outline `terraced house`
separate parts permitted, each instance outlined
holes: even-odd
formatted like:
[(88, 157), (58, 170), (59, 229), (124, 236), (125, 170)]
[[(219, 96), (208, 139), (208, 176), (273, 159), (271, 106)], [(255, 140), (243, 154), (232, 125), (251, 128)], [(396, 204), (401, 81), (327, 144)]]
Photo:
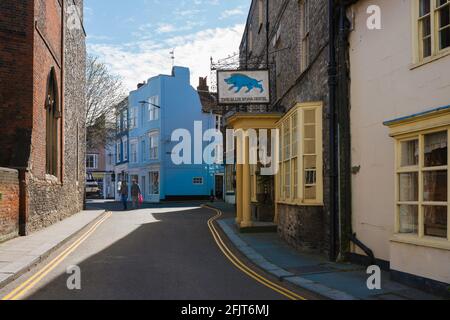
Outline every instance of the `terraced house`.
[(237, 165), (230, 169), (236, 171), (237, 224), (242, 229), (257, 228), (261, 221), (270, 221), (275, 224), (281, 237), (300, 250), (311, 250), (327, 254), (331, 260), (342, 259), (365, 264), (376, 264), (389, 271), (393, 279), (440, 294), (448, 295), (450, 262), (449, 243), (448, 139), (449, 133), (450, 71), (450, 0), (376, 1), (282, 1), (256, 0), (252, 3), (240, 49), (240, 66), (242, 70), (269, 69), (271, 77), (271, 104), (260, 108), (240, 106), (226, 118), (228, 127), (245, 130), (278, 127), (280, 134), (279, 158), (280, 170), (275, 179), (259, 176), (261, 165)]
[[(190, 163), (175, 164), (172, 158), (174, 147), (181, 141), (172, 141), (172, 135), (178, 129), (188, 133), (190, 141), (183, 141), (188, 143), (189, 147), (184, 152), (194, 155), (195, 146), (200, 140), (200, 146), (206, 147), (206, 142), (202, 142), (203, 138), (203, 133), (207, 130), (216, 128), (216, 122), (221, 120), (210, 108), (208, 112), (202, 104), (209, 100), (204, 98), (208, 90), (203, 86), (198, 90), (203, 90), (201, 100), (199, 93), (190, 85), (190, 72), (188, 68), (174, 66), (170, 75), (161, 75), (151, 78), (145, 83), (139, 84), (137, 90), (131, 92), (128, 100), (129, 110), (129, 133), (127, 142), (129, 153), (126, 157), (128, 164), (128, 175), (129, 182), (135, 180), (139, 183), (146, 202), (158, 202), (162, 200), (209, 199), (212, 194), (220, 197), (223, 193), (223, 170), (222, 164), (194, 163), (194, 158), (190, 159)], [(196, 122), (202, 127), (196, 130)]]
[(0, 170), (0, 240), (29, 233), (47, 226), (82, 210), (83, 206), (85, 171), (85, 156), (84, 152), (85, 136), (85, 36), (83, 25), (83, 0), (45, 0), (27, 1), (1, 0), (0, 5), (0, 117), (2, 124), (0, 131), (0, 166), (10, 170)]

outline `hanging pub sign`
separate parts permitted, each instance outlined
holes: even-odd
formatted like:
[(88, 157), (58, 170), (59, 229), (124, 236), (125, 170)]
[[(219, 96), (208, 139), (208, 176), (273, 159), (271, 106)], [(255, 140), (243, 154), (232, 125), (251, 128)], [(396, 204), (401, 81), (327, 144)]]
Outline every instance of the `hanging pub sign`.
[(220, 105), (241, 104), (270, 104), (270, 91), (269, 70), (264, 70), (250, 71), (242, 70), (230, 71), (218, 70), (217, 75), (218, 101)]

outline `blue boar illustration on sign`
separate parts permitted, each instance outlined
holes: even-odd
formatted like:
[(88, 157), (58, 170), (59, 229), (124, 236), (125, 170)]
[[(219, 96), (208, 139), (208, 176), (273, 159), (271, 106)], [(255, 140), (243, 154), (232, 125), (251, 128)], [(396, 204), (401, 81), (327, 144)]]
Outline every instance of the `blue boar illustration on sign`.
[(245, 86), (247, 89), (246, 93), (250, 92), (254, 89), (259, 89), (262, 94), (264, 91), (264, 89), (261, 83), (264, 81), (259, 81), (246, 75), (238, 73), (234, 73), (236, 74), (232, 74), (229, 78), (223, 80), (228, 84), (232, 86), (229, 89), (230, 91), (236, 88), (235, 93), (239, 93)]

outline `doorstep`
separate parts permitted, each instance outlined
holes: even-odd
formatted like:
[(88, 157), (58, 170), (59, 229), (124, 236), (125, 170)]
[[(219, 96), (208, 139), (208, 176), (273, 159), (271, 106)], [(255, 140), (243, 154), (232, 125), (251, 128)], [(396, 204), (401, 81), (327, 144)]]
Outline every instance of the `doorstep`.
[(78, 213), (66, 219), (37, 232), (25, 237), (19, 237), (0, 244), (0, 288), (4, 287), (31, 269), (86, 228), (92, 225), (104, 216), (106, 210), (90, 210)]

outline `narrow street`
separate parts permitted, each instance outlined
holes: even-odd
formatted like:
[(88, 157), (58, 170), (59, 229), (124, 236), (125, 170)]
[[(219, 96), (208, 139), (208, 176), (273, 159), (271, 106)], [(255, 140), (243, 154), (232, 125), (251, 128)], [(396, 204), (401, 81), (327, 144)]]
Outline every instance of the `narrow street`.
[[(213, 215), (213, 211), (202, 208), (197, 204), (176, 204), (125, 212), (121, 211), (116, 204), (109, 204), (100, 205), (113, 212), (111, 216), (107, 219), (73, 252), (66, 257), (61, 263), (26, 292), (21, 298), (34, 300), (51, 299), (65, 300), (82, 299), (173, 299), (239, 300), (243, 299), (260, 300), (286, 299), (285, 297), (251, 278), (232, 265), (219, 249), (206, 223)], [(66, 273), (67, 268), (74, 265), (80, 266), (82, 290), (68, 290), (66, 283), (70, 275)], [(57, 252), (35, 269), (0, 291), (0, 297), (4, 297), (29, 278), (40, 269), (45, 268)]]

